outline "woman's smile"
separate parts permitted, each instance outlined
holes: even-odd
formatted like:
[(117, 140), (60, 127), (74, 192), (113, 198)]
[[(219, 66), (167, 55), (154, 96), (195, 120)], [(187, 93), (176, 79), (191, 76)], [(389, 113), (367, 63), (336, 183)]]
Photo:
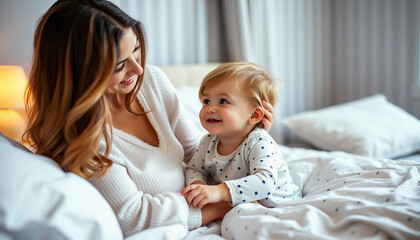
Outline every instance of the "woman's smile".
[(130, 85), (135, 82), (135, 81), (137, 77), (137, 75), (135, 75), (126, 80), (121, 81), (120, 84), (125, 85)]

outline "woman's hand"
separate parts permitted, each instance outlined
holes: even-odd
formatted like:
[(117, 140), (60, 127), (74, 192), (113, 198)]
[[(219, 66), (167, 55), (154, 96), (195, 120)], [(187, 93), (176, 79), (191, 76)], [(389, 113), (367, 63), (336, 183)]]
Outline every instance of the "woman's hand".
[(267, 131), (268, 132), (271, 128), (271, 126), (274, 120), (274, 111), (273, 106), (269, 103), (265, 102), (267, 101), (262, 100), (262, 104), (264, 108), (263, 110), (264, 112), (264, 116), (262, 120), (263, 125), (263, 129)]

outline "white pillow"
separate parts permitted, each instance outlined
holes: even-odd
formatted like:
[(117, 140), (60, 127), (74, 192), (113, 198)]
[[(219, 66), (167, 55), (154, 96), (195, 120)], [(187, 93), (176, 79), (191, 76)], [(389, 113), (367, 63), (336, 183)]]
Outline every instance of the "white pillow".
[(413, 153), (420, 150), (420, 121), (397, 106), (387, 101), (384, 95), (379, 94), (351, 102), (333, 106), (318, 110), (306, 112), (286, 118), (282, 121), (286, 127), (299, 137), (318, 148), (330, 151), (337, 150), (367, 156), (393, 158)]
[(183, 107), (184, 107), (186, 116), (191, 119), (191, 120), (194, 125), (203, 135), (207, 133), (207, 132), (203, 127), (201, 124), (199, 116), (199, 112), (201, 109), (201, 104), (198, 96), (199, 94), (199, 87), (193, 86), (186, 86), (182, 87), (176, 88), (177, 94)]
[(117, 220), (111, 208), (99, 192), (86, 180), (72, 173), (66, 173), (51, 159), (29, 152), (22, 146), (0, 133), (0, 233), (0, 239), (123, 239), (122, 233)]

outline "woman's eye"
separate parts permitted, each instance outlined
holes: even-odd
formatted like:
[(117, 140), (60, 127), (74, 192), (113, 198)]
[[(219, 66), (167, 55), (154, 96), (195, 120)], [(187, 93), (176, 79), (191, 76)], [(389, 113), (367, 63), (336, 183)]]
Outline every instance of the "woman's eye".
[[(138, 46), (136, 46), (133, 52), (136, 61), (138, 62), (140, 57), (140, 56), (136, 54), (139, 52), (140, 48), (139, 44)], [(125, 62), (124, 61), (121, 65), (121, 67), (117, 68), (115, 71), (115, 73), (117, 73), (123, 70), (125, 66)]]
[(140, 55), (140, 46), (138, 46), (134, 49), (133, 54), (135, 59), (137, 63), (139, 63)]
[(219, 104), (230, 104), (228, 103), (230, 102), (225, 99), (220, 99)]
[(123, 70), (125, 66), (125, 63), (123, 63), (122, 62), (121, 67), (118, 68), (114, 71), (117, 73)]

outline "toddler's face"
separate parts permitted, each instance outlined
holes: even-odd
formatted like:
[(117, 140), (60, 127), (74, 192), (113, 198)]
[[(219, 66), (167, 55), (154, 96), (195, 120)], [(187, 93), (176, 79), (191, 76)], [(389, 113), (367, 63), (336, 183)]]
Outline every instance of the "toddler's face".
[(256, 107), (251, 104), (251, 98), (243, 94), (237, 86), (235, 79), (227, 79), (213, 85), (205, 87), (203, 93), (201, 100), (202, 104), (202, 108), (199, 115), (202, 126), (211, 134), (221, 137), (233, 137), (238, 136), (242, 137), (247, 136), (252, 126), (248, 121), (251, 117)]

